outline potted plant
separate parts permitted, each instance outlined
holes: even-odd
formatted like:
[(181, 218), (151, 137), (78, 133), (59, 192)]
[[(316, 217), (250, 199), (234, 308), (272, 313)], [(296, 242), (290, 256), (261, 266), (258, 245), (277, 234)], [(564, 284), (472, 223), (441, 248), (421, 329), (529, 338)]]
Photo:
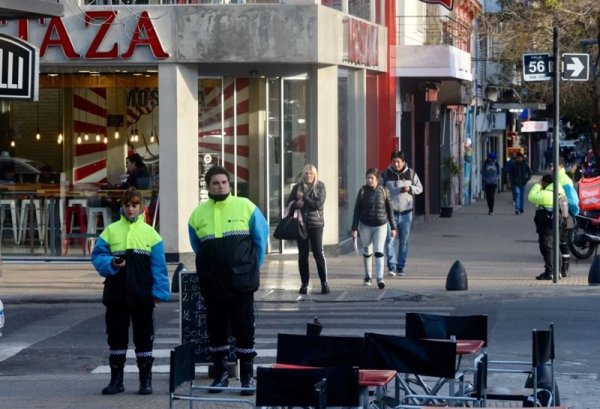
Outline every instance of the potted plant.
[(453, 210), (453, 199), (454, 184), (461, 171), (461, 167), (455, 160), (453, 156), (449, 155), (448, 154), (442, 162), (441, 166), (443, 174), (443, 179), (441, 184), (442, 194), (442, 205), (440, 211), (440, 217), (451, 217)]

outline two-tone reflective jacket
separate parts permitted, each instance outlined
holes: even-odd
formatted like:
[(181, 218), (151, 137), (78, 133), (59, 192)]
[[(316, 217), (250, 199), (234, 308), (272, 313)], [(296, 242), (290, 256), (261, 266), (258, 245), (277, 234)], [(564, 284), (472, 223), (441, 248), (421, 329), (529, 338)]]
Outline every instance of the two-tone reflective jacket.
[[(536, 212), (534, 217), (534, 221), (536, 225), (536, 230), (538, 234), (547, 234), (552, 228), (553, 195), (554, 184), (548, 184), (544, 189), (540, 183), (535, 183), (529, 192), (528, 197), (529, 201), (536, 206)], [(558, 185), (558, 201), (560, 218), (559, 223), (559, 228), (565, 228), (569, 214), (568, 202), (561, 185)]]
[(269, 228), (265, 218), (259, 209), (249, 199), (234, 196), (230, 194), (226, 199), (219, 201), (211, 199), (201, 204), (194, 210), (189, 219), (188, 226), (190, 241), (193, 249), (196, 254), (196, 271), (198, 276), (201, 294), (204, 298), (211, 297), (222, 297), (238, 292), (255, 292), (259, 286), (259, 268), (263, 262), (265, 257)]
[[(103, 302), (106, 306), (115, 305), (154, 304), (154, 298), (163, 301), (169, 300), (169, 278), (166, 264), (164, 247), (162, 239), (156, 230), (144, 222), (144, 215), (140, 214), (134, 221), (130, 221), (122, 215), (120, 219), (106, 227), (98, 239), (92, 253), (92, 262), (99, 274), (106, 278), (104, 285)], [(125, 267), (116, 269), (112, 264), (113, 257), (121, 257), (125, 259), (126, 263)]]
[(558, 172), (558, 177), (559, 183), (563, 188), (566, 197), (568, 202), (569, 209), (569, 213), (574, 216), (579, 215), (579, 200), (577, 192), (574, 187), (573, 181), (566, 173), (565, 169), (559, 167)]

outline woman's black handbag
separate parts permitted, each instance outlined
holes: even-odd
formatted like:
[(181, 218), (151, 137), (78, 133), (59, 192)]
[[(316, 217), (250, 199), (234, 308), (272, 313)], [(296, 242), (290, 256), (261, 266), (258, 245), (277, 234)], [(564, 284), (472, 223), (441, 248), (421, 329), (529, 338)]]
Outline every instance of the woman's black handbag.
[(304, 222), (300, 211), (298, 209), (292, 213), (290, 213), (279, 222), (273, 234), (276, 239), (283, 240), (289, 240), (306, 239), (308, 235), (306, 226)]

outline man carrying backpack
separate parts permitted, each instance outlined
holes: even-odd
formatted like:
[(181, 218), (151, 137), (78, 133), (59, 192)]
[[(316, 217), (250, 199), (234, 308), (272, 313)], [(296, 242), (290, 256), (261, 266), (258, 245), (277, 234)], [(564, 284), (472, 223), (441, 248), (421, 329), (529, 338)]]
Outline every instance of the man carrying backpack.
[(483, 164), (482, 171), (482, 183), (484, 187), (486, 200), (488, 207), (488, 214), (492, 216), (494, 208), (494, 200), (500, 173), (500, 167), (496, 160), (497, 158), (495, 152), (490, 152)]
[(516, 158), (516, 159), (510, 168), (510, 177), (514, 201), (515, 203), (515, 214), (518, 215), (524, 213), (524, 203), (525, 187), (532, 175), (531, 169), (525, 160), (522, 152), (518, 152)]

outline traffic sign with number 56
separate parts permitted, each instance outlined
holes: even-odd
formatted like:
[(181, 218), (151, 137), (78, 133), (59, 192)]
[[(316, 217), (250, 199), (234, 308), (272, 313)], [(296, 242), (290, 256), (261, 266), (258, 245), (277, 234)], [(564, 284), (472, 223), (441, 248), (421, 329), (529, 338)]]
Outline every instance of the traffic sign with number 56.
[(523, 81), (543, 81), (551, 79), (550, 72), (550, 58), (549, 54), (523, 54)]

